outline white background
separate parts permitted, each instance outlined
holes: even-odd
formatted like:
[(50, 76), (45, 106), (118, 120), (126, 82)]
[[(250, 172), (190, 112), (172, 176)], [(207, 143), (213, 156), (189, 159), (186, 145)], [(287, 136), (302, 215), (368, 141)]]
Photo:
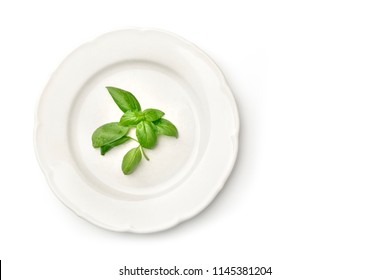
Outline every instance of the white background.
[[(218, 265), (272, 266), (273, 275), (262, 279), (390, 279), (390, 126), (390, 7), (388, 1), (108, 1), (4, 1), (0, 2), (0, 118), (1, 122), (0, 231), (0, 258), (3, 262), (3, 279), (126, 279), (118, 275), (118, 269), (125, 265), (146, 267), (171, 266), (211, 268)], [(177, 33), (206, 51), (222, 69), (236, 97), (241, 117), (241, 145), (236, 167), (224, 189), (211, 206), (194, 219), (166, 232), (148, 235), (120, 234), (100, 229), (80, 219), (58, 201), (49, 189), (36, 161), (32, 141), (35, 105), (49, 77), (65, 56), (81, 44), (106, 32), (131, 26), (156, 27)], [(206, 276), (192, 279), (210, 279)]]

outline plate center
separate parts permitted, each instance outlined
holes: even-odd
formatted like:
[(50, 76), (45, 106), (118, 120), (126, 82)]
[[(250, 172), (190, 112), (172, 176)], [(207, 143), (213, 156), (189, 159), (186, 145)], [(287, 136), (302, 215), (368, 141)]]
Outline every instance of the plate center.
[[(116, 197), (132, 199), (145, 199), (158, 196), (178, 186), (186, 177), (199, 159), (195, 158), (197, 154), (203, 154), (198, 150), (206, 148), (201, 146), (199, 122), (204, 109), (189, 84), (176, 73), (165, 66), (148, 61), (131, 61), (113, 65), (104, 69), (92, 77), (81, 89), (73, 107), (68, 124), (68, 132), (72, 152), (81, 174), (91, 181), (91, 186), (97, 190)], [(138, 142), (130, 141), (109, 151), (106, 155), (100, 156), (100, 149), (93, 149), (91, 142), (91, 136), (96, 128), (106, 123), (119, 121), (123, 113), (116, 105), (106, 89), (107, 86), (119, 87), (132, 92), (140, 102), (142, 109), (153, 108), (159, 109), (165, 112), (165, 117), (176, 125), (179, 132), (179, 138), (159, 136), (157, 145), (153, 150), (144, 150), (151, 161), (142, 160), (135, 172), (129, 175), (124, 175), (121, 170), (122, 157), (132, 148), (138, 146)], [(129, 134), (135, 136), (134, 127)]]

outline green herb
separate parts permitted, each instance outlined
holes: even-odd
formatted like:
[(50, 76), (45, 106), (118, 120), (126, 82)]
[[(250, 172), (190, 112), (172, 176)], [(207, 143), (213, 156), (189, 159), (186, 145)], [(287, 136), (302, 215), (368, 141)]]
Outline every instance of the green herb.
[(158, 120), (163, 117), (165, 113), (159, 110), (155, 109), (147, 109), (143, 111), (143, 115), (144, 114), (146, 120), (151, 122), (154, 121)]
[[(159, 135), (162, 135), (178, 137), (178, 130), (171, 122), (163, 118), (165, 113), (157, 109), (146, 109), (142, 112), (140, 104), (134, 95), (128, 91), (114, 87), (106, 87), (114, 101), (124, 113), (119, 122), (108, 123), (97, 128), (92, 135), (92, 144), (94, 148), (100, 148), (101, 155), (103, 155), (113, 148), (131, 140), (138, 142), (139, 146), (130, 150), (124, 157), (122, 163), (122, 170), (124, 174), (132, 174), (141, 161), (142, 157), (149, 161), (149, 159), (145, 153), (144, 148), (151, 149), (156, 146)], [(136, 127), (136, 132), (137, 140), (127, 135), (130, 129)]]
[(160, 119), (154, 122), (155, 125), (157, 129), (157, 134), (160, 135), (172, 136), (177, 138), (178, 136), (178, 131), (176, 127), (169, 121), (163, 118)]
[(132, 111), (141, 111), (141, 107), (138, 101), (133, 94), (129, 92), (119, 88), (111, 87), (107, 87), (107, 89), (117, 105), (123, 112)]
[(112, 123), (108, 123), (104, 125), (103, 125), (96, 129), (92, 136), (92, 140), (93, 146), (94, 148), (98, 148), (102, 146), (106, 145), (124, 136), (128, 133), (129, 129), (129, 127), (122, 126), (117, 123), (118, 122), (114, 122)]
[(141, 121), (145, 119), (144, 115), (142, 112), (134, 111), (136, 112), (128, 111), (121, 117), (120, 122), (120, 124), (124, 126), (135, 126)]
[(136, 147), (138, 148), (134, 148), (129, 151), (124, 157), (122, 163), (122, 170), (124, 174), (131, 174), (136, 168), (139, 164), (142, 158), (141, 147), (141, 146)]
[(136, 130), (136, 135), (138, 140), (142, 147), (149, 149), (153, 148), (156, 145), (157, 141), (157, 130), (154, 124), (148, 121), (142, 121), (137, 125)]
[(110, 143), (100, 147), (101, 153), (101, 155), (103, 155), (107, 152), (114, 147), (118, 146), (128, 141), (133, 138), (127, 136), (123, 136), (123, 137)]

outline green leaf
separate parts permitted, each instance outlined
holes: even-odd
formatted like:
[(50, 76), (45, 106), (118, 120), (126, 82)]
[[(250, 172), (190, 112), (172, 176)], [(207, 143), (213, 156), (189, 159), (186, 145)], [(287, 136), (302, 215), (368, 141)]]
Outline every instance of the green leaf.
[(113, 87), (106, 87), (115, 102), (118, 106), (123, 112), (132, 111), (141, 111), (141, 107), (138, 101), (135, 96), (131, 93), (122, 89)]
[(126, 142), (132, 138), (128, 136), (123, 136), (123, 137), (110, 143), (100, 147), (101, 153), (101, 155), (103, 155), (109, 151), (109, 150)]
[(160, 135), (173, 136), (177, 138), (178, 138), (178, 131), (174, 124), (166, 119), (162, 118), (161, 119), (154, 122), (155, 125), (157, 129), (157, 134)]
[(136, 130), (136, 135), (138, 140), (142, 147), (150, 149), (154, 147), (156, 145), (157, 141), (157, 135), (156, 128), (154, 124), (148, 121), (142, 121), (137, 125)]
[(112, 123), (108, 123), (104, 125), (101, 126), (95, 130), (92, 136), (92, 143), (93, 147), (97, 148), (103, 146), (112, 142), (124, 136), (128, 133), (129, 129), (130, 128), (122, 126), (117, 123), (118, 122), (114, 122)]
[(155, 109), (147, 109), (143, 111), (144, 115), (146, 120), (152, 122), (157, 120), (163, 117), (165, 113), (159, 110)]
[(125, 126), (132, 126), (136, 125), (141, 121), (145, 119), (143, 113), (137, 111), (131, 112), (133, 111), (127, 111), (121, 118), (119, 124)]
[(129, 151), (124, 157), (122, 163), (122, 170), (125, 175), (132, 173), (136, 168), (140, 162), (142, 158), (142, 154), (140, 148), (140, 146), (136, 147), (138, 148), (134, 148)]

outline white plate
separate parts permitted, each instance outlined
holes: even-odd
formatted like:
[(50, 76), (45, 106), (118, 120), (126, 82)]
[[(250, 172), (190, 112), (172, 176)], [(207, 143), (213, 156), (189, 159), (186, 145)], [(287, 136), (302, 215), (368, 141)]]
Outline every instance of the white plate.
[[(94, 224), (110, 230), (144, 233), (167, 229), (196, 215), (208, 205), (222, 188), (234, 165), (238, 148), (239, 119), (233, 96), (219, 68), (205, 53), (189, 42), (173, 34), (153, 29), (130, 29), (106, 34), (80, 47), (67, 57), (52, 76), (41, 97), (36, 116), (35, 143), (38, 159), (50, 186), (59, 199), (79, 216)], [(91, 148), (91, 136), (94, 130), (102, 124), (119, 120), (122, 113), (106, 91), (105, 86), (114, 86), (131, 91), (140, 102), (143, 108), (158, 108), (165, 112), (165, 116), (175, 124), (179, 131), (179, 139), (161, 136), (155, 149), (146, 151), (151, 160), (147, 163), (144, 159), (133, 174), (126, 176), (121, 173), (122, 156), (135, 145), (133, 141), (109, 151), (105, 156), (101, 156), (98, 149)]]

